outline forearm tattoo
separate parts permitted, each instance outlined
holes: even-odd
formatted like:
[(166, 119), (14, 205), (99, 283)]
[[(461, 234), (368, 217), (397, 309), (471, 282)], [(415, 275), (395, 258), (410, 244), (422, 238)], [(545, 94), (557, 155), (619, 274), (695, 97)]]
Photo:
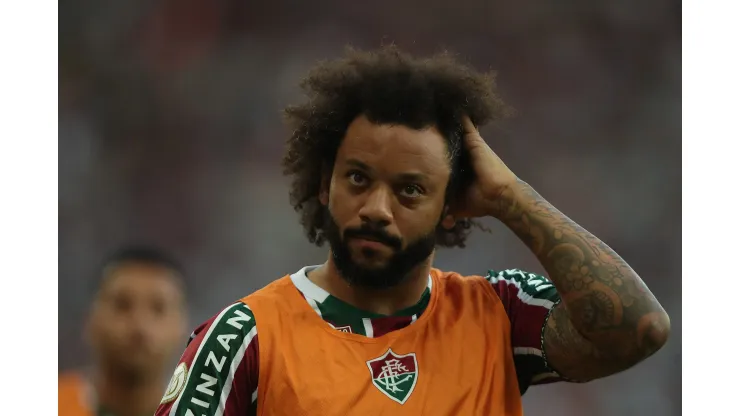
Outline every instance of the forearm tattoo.
[(524, 182), (519, 182), (516, 186), (506, 189), (495, 202), (494, 215), (507, 225), (536, 255), (556, 287), (562, 300), (550, 316), (543, 336), (547, 358), (554, 368), (564, 376), (580, 382), (618, 372), (631, 366), (657, 351), (663, 344), (667, 335), (668, 319), (663, 309), (641, 279), (623, 259), (604, 243), (561, 213)]

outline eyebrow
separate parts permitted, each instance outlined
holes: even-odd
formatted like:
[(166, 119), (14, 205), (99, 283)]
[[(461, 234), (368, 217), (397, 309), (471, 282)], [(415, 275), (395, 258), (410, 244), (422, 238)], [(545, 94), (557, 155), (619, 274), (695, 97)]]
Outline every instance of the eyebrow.
[(428, 180), (428, 176), (424, 174), (420, 173), (404, 173), (397, 175), (397, 177), (400, 181), (405, 182), (424, 182)]
[(356, 159), (350, 158), (345, 161), (346, 164), (368, 171), (372, 171), (372, 169), (366, 164)]
[[(418, 182), (427, 181), (429, 178), (429, 176), (425, 174), (416, 172), (408, 172), (395, 175), (396, 179), (405, 182)], [(370, 166), (356, 159), (350, 158), (345, 161), (346, 164), (360, 169), (368, 172), (372, 172), (373, 170)]]

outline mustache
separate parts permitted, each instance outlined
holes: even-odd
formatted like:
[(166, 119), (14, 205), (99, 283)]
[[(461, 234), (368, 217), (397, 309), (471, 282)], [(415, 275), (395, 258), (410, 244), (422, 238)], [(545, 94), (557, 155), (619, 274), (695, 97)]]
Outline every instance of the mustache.
[(343, 232), (345, 241), (352, 238), (361, 238), (376, 241), (398, 250), (402, 248), (402, 241), (398, 238), (390, 235), (383, 229), (365, 225), (361, 226), (363, 227), (347, 229)]

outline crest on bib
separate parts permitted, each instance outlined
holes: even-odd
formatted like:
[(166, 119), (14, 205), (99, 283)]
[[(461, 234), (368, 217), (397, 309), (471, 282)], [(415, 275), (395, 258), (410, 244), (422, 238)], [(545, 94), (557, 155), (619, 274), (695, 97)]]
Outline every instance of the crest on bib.
[(392, 400), (400, 404), (404, 404), (408, 399), (414, 390), (418, 377), (418, 367), (415, 353), (411, 353), (403, 355), (399, 355), (395, 353), (390, 348), (383, 356), (366, 362), (370, 372), (373, 385)]

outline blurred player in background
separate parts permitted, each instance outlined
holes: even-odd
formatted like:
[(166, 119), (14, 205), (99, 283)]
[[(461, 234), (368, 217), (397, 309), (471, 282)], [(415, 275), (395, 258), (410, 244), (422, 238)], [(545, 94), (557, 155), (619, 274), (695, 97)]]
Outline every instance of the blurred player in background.
[[(286, 110), (291, 132), (283, 167), (293, 180), (290, 199), (312, 244), (330, 243), (326, 263), (305, 267), (230, 305), (198, 328), (178, 366), (156, 415), (268, 415), (522, 415), (521, 396), (530, 385), (563, 380), (583, 382), (611, 375), (639, 363), (665, 345), (670, 325), (667, 314), (636, 273), (612, 249), (549, 204), (500, 160), (474, 127), (502, 118), (508, 110), (497, 96), (492, 79), (443, 55), (428, 59), (414, 59), (391, 47), (375, 52), (351, 52), (343, 59), (321, 63), (304, 82), (310, 101)], [(540, 261), (550, 278), (507, 267), (468, 278), (432, 267), (435, 247), (463, 246), (474, 218), (494, 217), (515, 233)]]
[(169, 255), (157, 249), (146, 247), (127, 247), (112, 255), (104, 264), (100, 273), (100, 279), (86, 325), (86, 337), (93, 350), (93, 365), (89, 372), (71, 372), (59, 376), (59, 416), (139, 416), (152, 415), (158, 404), (170, 373), (170, 366), (180, 349), (185, 336), (186, 316), (182, 269)]

